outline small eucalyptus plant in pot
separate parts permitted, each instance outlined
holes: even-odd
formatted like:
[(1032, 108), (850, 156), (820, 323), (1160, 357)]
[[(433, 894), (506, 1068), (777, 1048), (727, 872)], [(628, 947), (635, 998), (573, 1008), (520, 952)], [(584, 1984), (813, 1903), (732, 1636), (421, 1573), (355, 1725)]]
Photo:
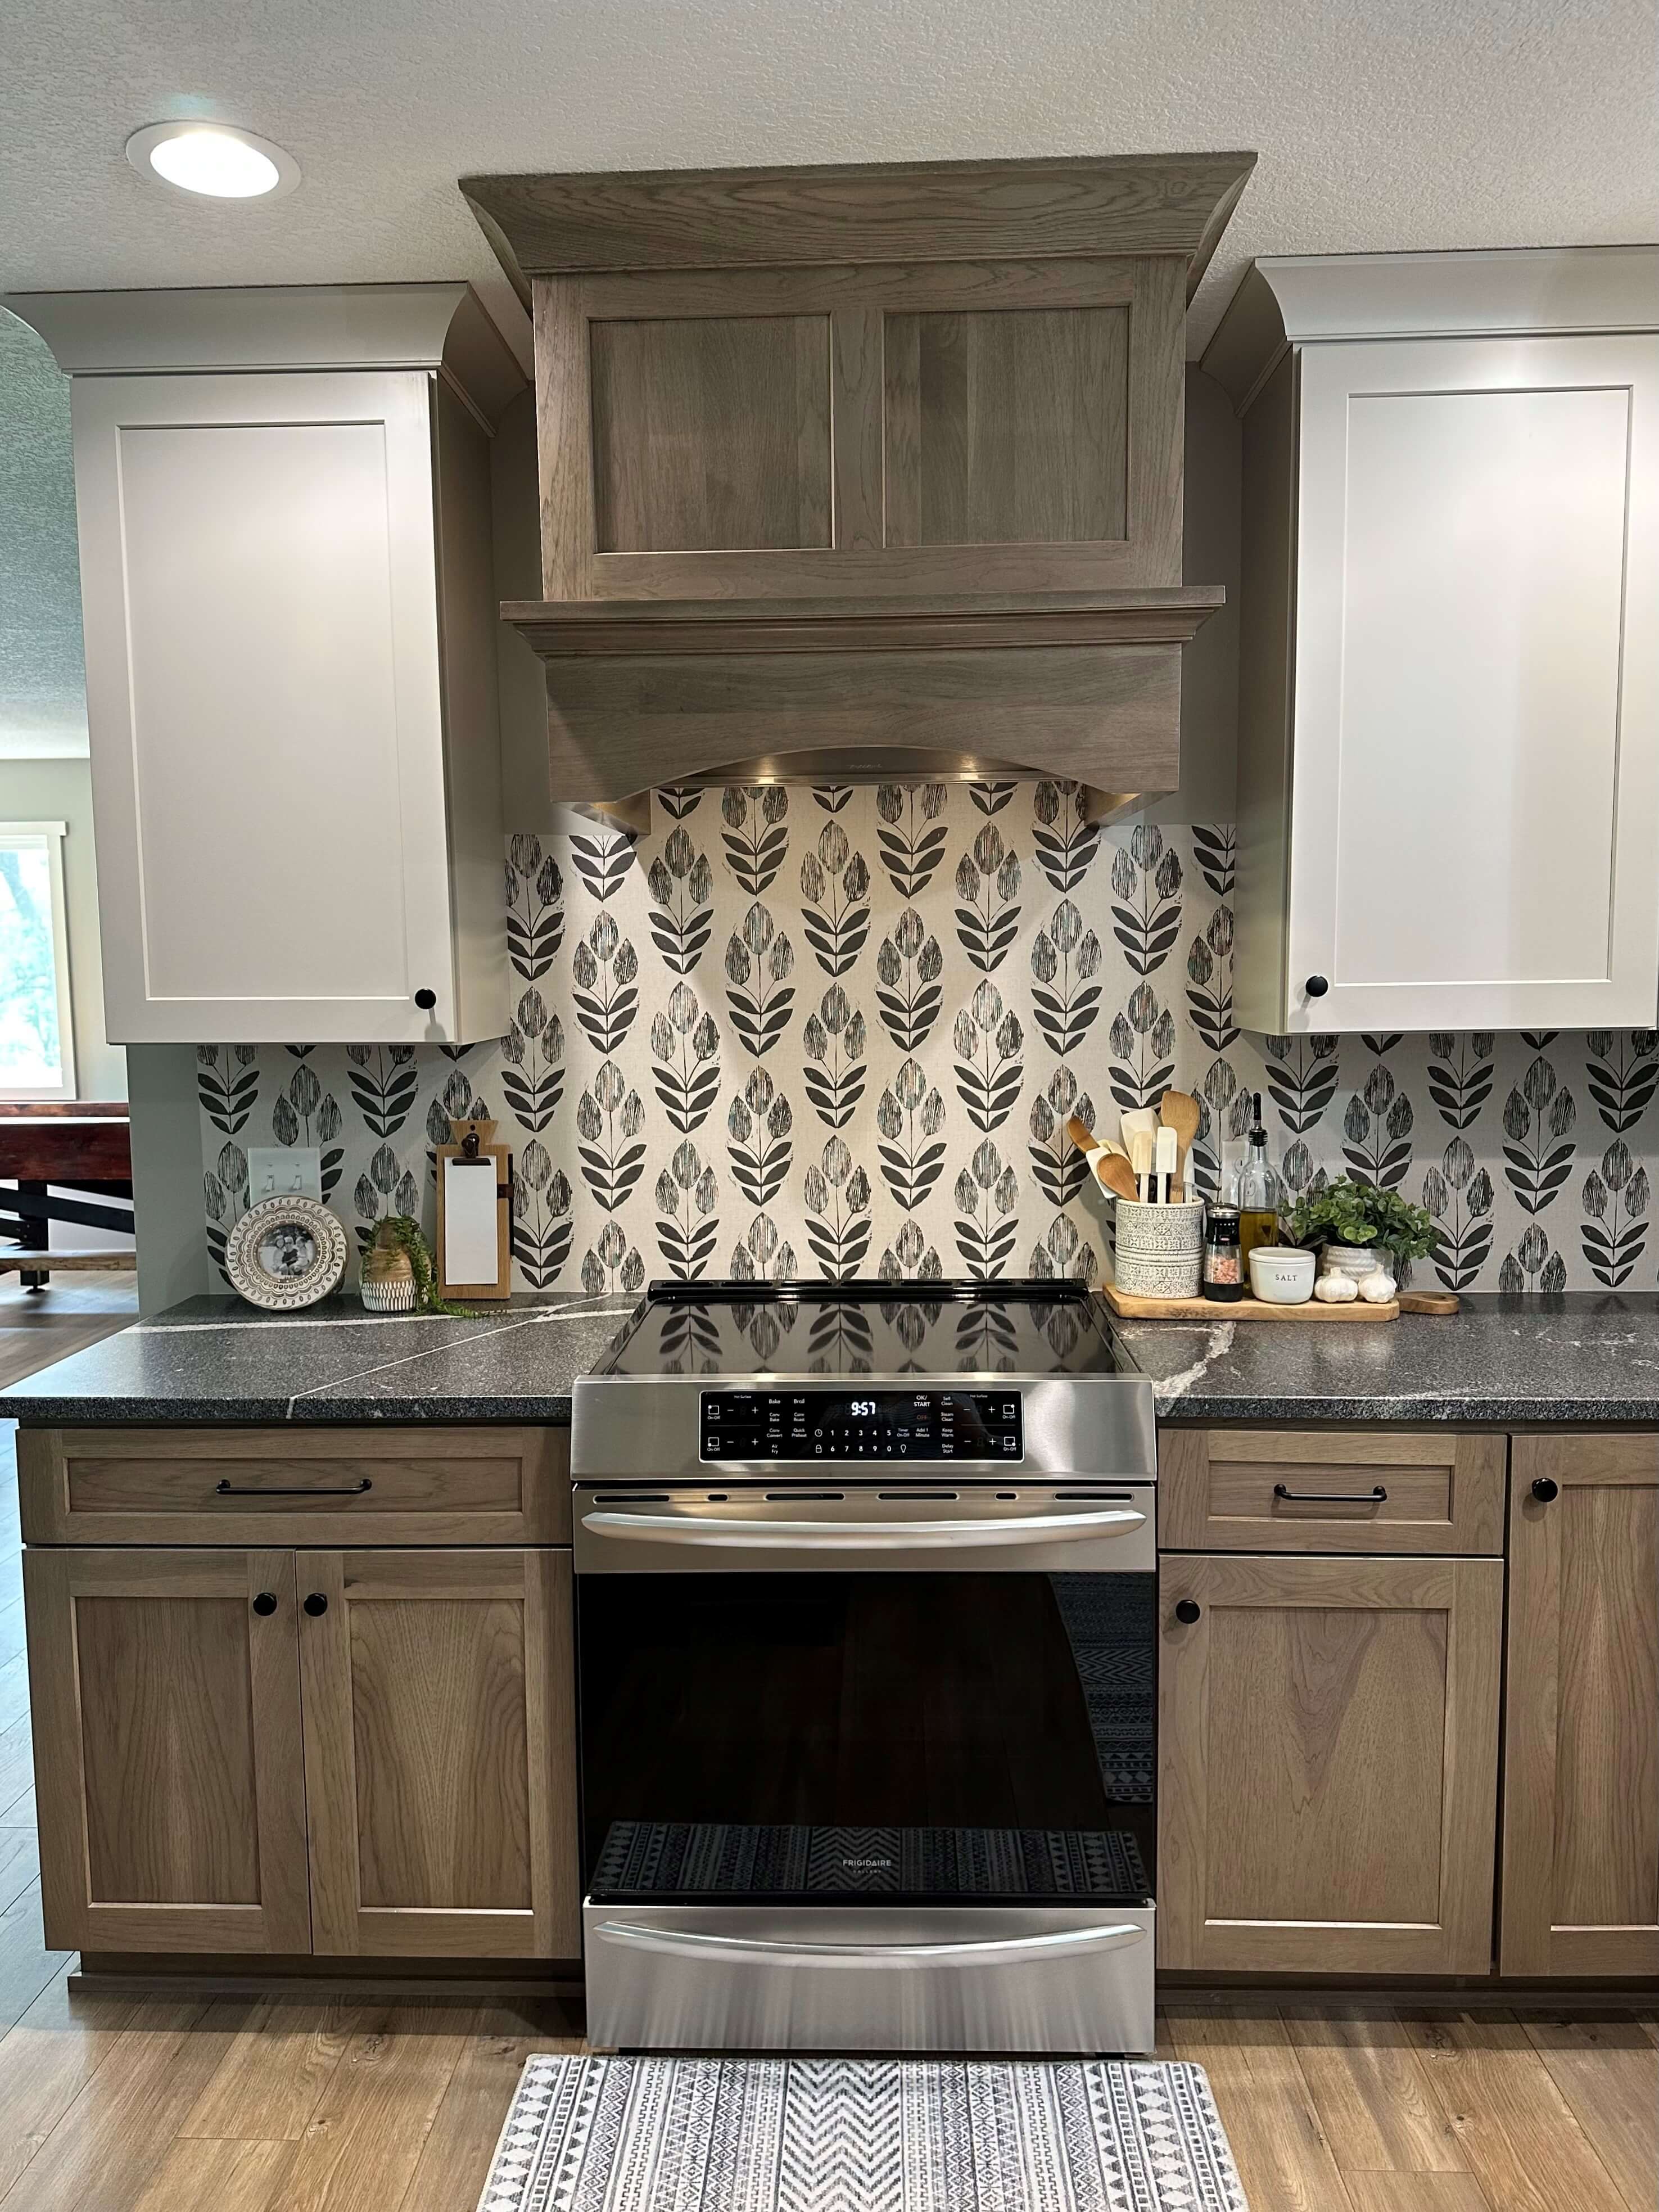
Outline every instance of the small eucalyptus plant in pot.
[[(1431, 1251), (1436, 1237), (1431, 1215), (1395, 1193), (1352, 1178), (1343, 1177), (1300, 1194), (1287, 1223), (1288, 1240), (1301, 1248), (1319, 1249), (1322, 1281), (1346, 1279), (1369, 1297), (1391, 1297), (1405, 1264)], [(1316, 1284), (1316, 1296), (1333, 1296)], [(1340, 1297), (1355, 1295), (1352, 1290), (1334, 1293)]]

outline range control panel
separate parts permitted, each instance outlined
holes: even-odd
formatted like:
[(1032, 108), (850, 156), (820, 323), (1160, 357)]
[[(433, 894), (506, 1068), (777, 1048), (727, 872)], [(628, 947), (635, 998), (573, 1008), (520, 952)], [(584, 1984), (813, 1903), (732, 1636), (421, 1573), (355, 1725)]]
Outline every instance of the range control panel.
[(988, 1460), (1017, 1464), (1024, 1456), (1022, 1402), (1019, 1390), (792, 1391), (767, 1389), (702, 1392), (700, 1455), (704, 1462), (723, 1463), (759, 1460)]

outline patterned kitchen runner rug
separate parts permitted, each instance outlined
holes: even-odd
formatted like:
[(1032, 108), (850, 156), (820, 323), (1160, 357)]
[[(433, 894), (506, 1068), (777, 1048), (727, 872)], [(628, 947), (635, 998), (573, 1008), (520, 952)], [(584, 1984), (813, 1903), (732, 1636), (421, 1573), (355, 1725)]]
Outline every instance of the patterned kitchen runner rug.
[(533, 2056), (527, 2060), (504, 2126), (477, 2212), (1246, 2212), (1246, 2202), (1203, 2069), (1190, 2063), (1111, 2061)]

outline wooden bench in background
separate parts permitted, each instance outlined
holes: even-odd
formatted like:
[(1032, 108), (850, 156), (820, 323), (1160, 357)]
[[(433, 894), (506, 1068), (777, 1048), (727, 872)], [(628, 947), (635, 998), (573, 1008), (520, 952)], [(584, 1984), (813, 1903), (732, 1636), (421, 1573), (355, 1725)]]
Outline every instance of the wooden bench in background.
[(0, 1103), (0, 1184), (15, 1183), (15, 1188), (0, 1188), (0, 1236), (13, 1240), (0, 1245), (0, 1276), (15, 1272), (27, 1290), (44, 1290), (50, 1273), (131, 1270), (137, 1264), (134, 1249), (48, 1249), (51, 1223), (54, 1221), (117, 1231), (132, 1231), (129, 1108), (125, 1102), (25, 1102)]

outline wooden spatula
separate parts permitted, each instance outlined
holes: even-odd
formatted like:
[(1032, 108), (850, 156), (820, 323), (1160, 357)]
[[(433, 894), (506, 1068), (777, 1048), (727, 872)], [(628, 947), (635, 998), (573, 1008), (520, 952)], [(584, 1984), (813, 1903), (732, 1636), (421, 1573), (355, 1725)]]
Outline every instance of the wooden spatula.
[(1182, 1091), (1172, 1090), (1165, 1093), (1161, 1103), (1160, 1117), (1162, 1125), (1176, 1131), (1180, 1153), (1179, 1174), (1181, 1181), (1185, 1182), (1187, 1157), (1198, 1133), (1201, 1117), (1199, 1102), (1190, 1095)]

